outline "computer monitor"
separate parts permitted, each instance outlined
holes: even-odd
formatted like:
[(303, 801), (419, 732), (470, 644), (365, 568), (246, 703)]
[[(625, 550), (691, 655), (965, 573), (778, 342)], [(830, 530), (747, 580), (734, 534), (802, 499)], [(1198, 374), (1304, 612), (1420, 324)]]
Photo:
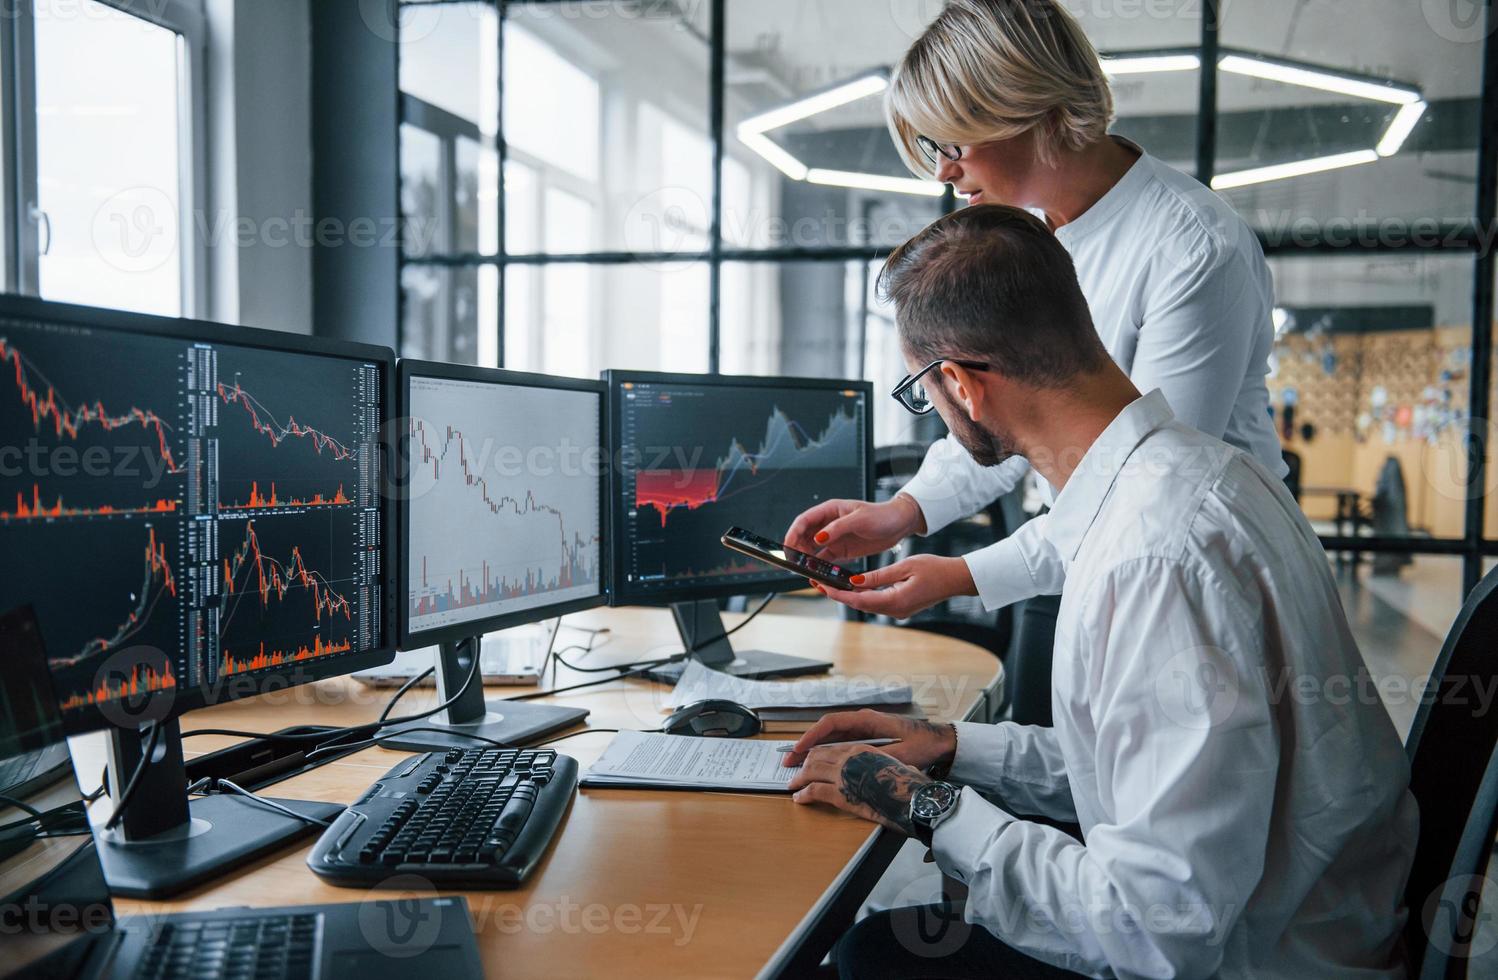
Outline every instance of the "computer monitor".
[[(438, 689), (443, 701), (459, 693), (485, 634), (606, 604), (603, 513), (608, 463), (603, 439), (604, 387), (600, 382), (403, 359), (398, 370), (404, 423), (400, 441), (399, 524), (402, 546), (400, 631), (403, 651), (438, 643)], [(583, 710), (512, 702), (484, 702), (478, 685), (448, 709), (448, 734), (415, 730), (385, 743), (406, 748), (473, 747), (478, 736), (511, 744), (574, 724), (587, 715)]]
[(853, 380), (692, 375), (613, 371), (604, 373), (609, 387), (609, 423), (615, 475), (610, 491), (613, 550), (612, 601), (616, 604), (671, 604), (686, 645), (709, 663), (751, 676), (805, 672), (816, 662), (734, 655), (724, 639), (715, 598), (802, 588), (805, 580), (724, 548), (719, 539), (734, 525), (780, 539), (800, 512), (820, 501), (835, 498), (869, 499), (872, 491), (872, 384)]
[[(0, 552), (8, 557), (0, 581), (0, 609), (33, 608), (69, 732), (111, 731), (112, 792), (137, 768), (142, 732), (155, 725), (157, 753), (119, 825), (118, 848), (107, 834), (101, 852), (113, 886), (121, 894), (158, 894), (190, 885), (229, 863), (251, 859), (307, 825), (265, 811), (244, 827), (207, 797), (187, 805), (178, 716), (197, 707), (297, 685), (390, 661), (396, 640), (394, 569), (387, 541), (395, 510), (383, 492), (388, 450), (383, 431), (394, 404), (394, 356), (387, 348), (6, 297), (0, 299)], [(123, 847), (145, 839), (160, 841), (195, 827), (191, 860), (167, 847)]]

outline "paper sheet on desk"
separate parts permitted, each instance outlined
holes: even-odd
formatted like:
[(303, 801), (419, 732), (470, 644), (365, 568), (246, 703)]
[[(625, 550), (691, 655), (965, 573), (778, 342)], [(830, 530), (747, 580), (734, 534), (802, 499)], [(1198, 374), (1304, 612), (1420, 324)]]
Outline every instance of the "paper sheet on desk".
[(693, 737), (622, 731), (581, 779), (582, 786), (626, 786), (646, 788), (705, 789), (769, 792), (788, 792), (788, 784), (801, 767), (783, 767), (777, 741)]
[(738, 677), (707, 667), (695, 660), (689, 660), (668, 700), (668, 707), (675, 708), (706, 699), (727, 699), (754, 709), (771, 708), (821, 708), (900, 704), (911, 703), (914, 693), (909, 685), (866, 678), (835, 677), (811, 680), (757, 680)]

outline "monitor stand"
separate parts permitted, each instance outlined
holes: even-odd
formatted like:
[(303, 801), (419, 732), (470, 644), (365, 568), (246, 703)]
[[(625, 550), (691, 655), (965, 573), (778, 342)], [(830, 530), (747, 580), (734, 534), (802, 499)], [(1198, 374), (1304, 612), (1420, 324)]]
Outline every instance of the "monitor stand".
[[(485, 701), (483, 686), (480, 678), (443, 714), (386, 729), (380, 741), (384, 747), (412, 751), (444, 751), (451, 748), (489, 748), (489, 739), (511, 747), (571, 727), (587, 717), (589, 710), (508, 700)], [(442, 643), (438, 650), (436, 673), (438, 703), (446, 701), (461, 689), (482, 647), (482, 636), (472, 636), (459, 641)]]
[[(731, 645), (716, 600), (697, 600), (672, 604), (671, 609), (686, 651), (691, 651), (691, 656), (708, 667), (741, 677), (752, 678), (780, 677), (824, 673), (833, 668), (830, 662), (758, 650), (735, 651)], [(685, 665), (679, 661), (650, 670), (646, 676), (664, 683), (677, 683)]]
[[(101, 830), (97, 836), (98, 851), (112, 894), (131, 898), (156, 899), (171, 896), (209, 881), (322, 829), (315, 824), (287, 816), (246, 798), (233, 795), (211, 795), (189, 800), (179, 722), (175, 719), (165, 721), (155, 749), (120, 823), (112, 830)], [(108, 756), (110, 788), (116, 803), (148, 744), (144, 733), (129, 729), (111, 729)], [(345, 809), (341, 804), (275, 799), (282, 806), (329, 822)]]

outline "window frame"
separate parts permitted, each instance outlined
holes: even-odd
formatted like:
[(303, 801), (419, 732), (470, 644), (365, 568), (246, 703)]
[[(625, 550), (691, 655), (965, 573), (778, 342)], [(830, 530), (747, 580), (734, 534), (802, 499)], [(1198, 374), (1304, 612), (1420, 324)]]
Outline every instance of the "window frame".
[[(207, 250), (204, 227), (212, 222), (194, 220), (208, 200), (207, 165), (207, 28), (203, 0), (156, 0), (144, 6), (129, 0), (91, 0), (176, 34), (179, 53), (177, 92), (178, 147), (180, 299), (181, 316), (203, 318), (210, 307)], [(44, 228), (50, 236), (45, 214), (40, 210), (36, 91), (35, 8), (33, 0), (22, 0), (0, 27), (0, 42), (9, 56), (4, 86), (15, 97), (3, 99), (5, 177), (2, 202), (5, 233), (0, 283), (6, 291), (40, 297), (40, 263)]]
[[(1483, 34), (1477, 184), (1470, 221), (1443, 230), (1438, 243), (1370, 244), (1378, 238), (1297, 236), (1294, 241), (1261, 241), (1268, 256), (1350, 255), (1412, 251), (1472, 256), (1474, 265), (1469, 412), (1471, 418), (1489, 418), (1495, 301), (1495, 257), (1481, 230), (1498, 227), (1498, 12), (1485, 3), (1488, 30)], [(506, 251), (503, 230), (505, 193), (500, 192), (501, 236), (498, 255), (432, 257), (420, 261), (439, 264), (493, 263), (501, 268), (501, 284), (510, 265), (533, 267), (559, 262), (596, 265), (700, 261), (709, 262), (710, 280), (707, 316), (710, 372), (719, 372), (722, 319), (722, 272), (724, 263), (761, 263), (771, 268), (794, 262), (878, 262), (887, 256), (891, 248), (869, 245), (757, 249), (728, 244), (723, 237), (724, 162), (733, 151), (725, 138), (726, 0), (709, 0), (707, 36), (701, 38), (709, 49), (708, 114), (713, 163), (708, 247), (699, 253), (639, 253), (600, 251), (583, 255), (538, 253), (512, 255)], [(1320, 538), (1327, 550), (1461, 556), (1465, 594), (1480, 580), (1484, 556), (1498, 556), (1498, 540), (1483, 537), (1486, 498), (1480, 492), (1488, 467), (1486, 435), (1475, 425), (1468, 437), (1469, 472), (1464, 535), (1450, 538)], [(1220, 30), (1220, 0), (1202, 0), (1198, 49), (1201, 60), (1197, 86), (1196, 177), (1207, 184), (1216, 172)], [(485, 0), (496, 5), (500, 20), (500, 73), (503, 86), (505, 24), (509, 7), (582, 2), (578, 0)], [(850, 363), (867, 363), (868, 332), (866, 323), (854, 331), (861, 350), (850, 353)], [(501, 175), (507, 159), (501, 95), (499, 137)], [(956, 208), (956, 200), (949, 188), (941, 203), (944, 213)], [(501, 301), (500, 358), (503, 365), (504, 310)]]

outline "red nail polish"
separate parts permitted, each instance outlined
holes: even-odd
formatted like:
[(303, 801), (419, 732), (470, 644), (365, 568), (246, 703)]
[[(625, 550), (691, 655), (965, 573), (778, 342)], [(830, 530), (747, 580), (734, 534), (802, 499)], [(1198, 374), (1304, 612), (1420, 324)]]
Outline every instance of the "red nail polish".
[(850, 580), (855, 585), (863, 585), (866, 579), (864, 575), (860, 574), (853, 575)]
[(825, 531), (821, 531), (816, 534), (814, 539), (817, 544), (825, 544), (830, 539), (830, 535)]

